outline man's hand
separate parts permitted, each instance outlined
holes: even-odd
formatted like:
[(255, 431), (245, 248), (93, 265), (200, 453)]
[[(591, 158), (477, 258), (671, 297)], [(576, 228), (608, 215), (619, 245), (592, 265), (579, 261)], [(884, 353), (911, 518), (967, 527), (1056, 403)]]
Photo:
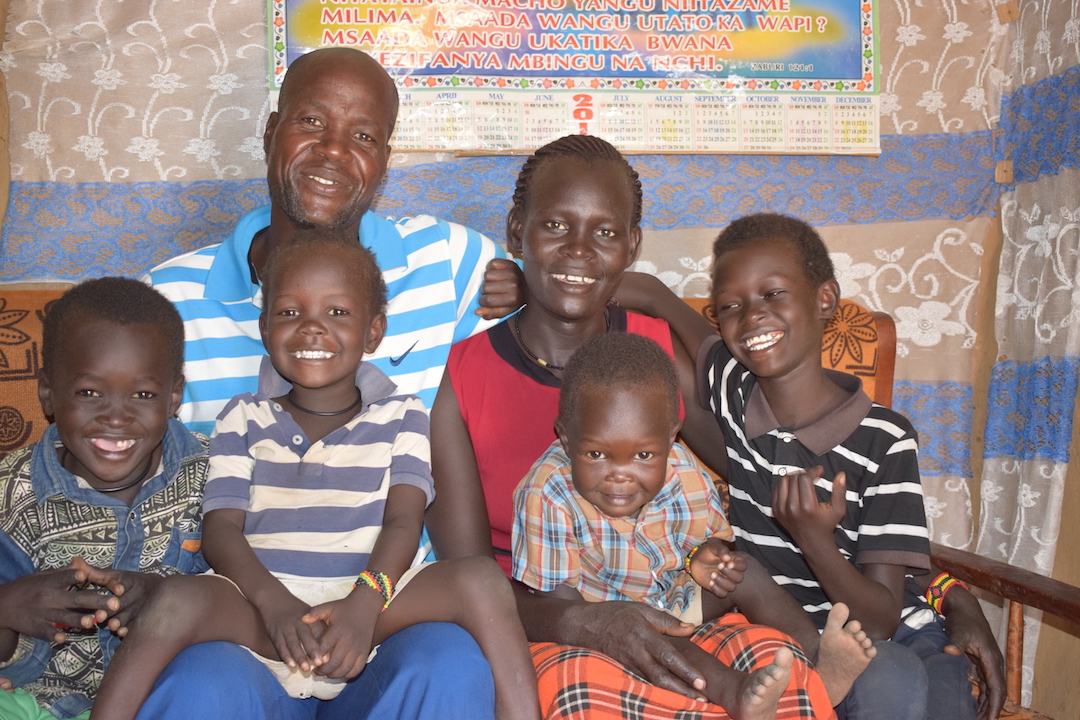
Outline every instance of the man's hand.
[(826, 542), (833, 543), (833, 532), (846, 514), (846, 477), (844, 473), (838, 473), (833, 481), (832, 494), (828, 503), (818, 502), (814, 482), (823, 475), (823, 468), (818, 466), (801, 473), (795, 473), (780, 477), (774, 489), (772, 509), (775, 518), (793, 538), (798, 546), (804, 550), (816, 543)]
[(695, 626), (680, 622), (670, 615), (642, 603), (619, 601), (581, 603), (574, 611), (578, 627), (578, 645), (594, 649), (611, 657), (653, 684), (694, 699), (705, 699), (700, 691), (706, 685), (703, 676), (664, 636), (688, 637), (696, 630)]
[(8, 678), (0, 677), (0, 691), (4, 691), (13, 695), (14, 689), (12, 682)]
[(747, 567), (745, 558), (729, 549), (725, 543), (718, 538), (709, 538), (699, 548), (691, 560), (690, 569), (691, 575), (698, 584), (708, 589), (719, 598), (724, 599), (733, 591), (742, 579)]
[(1005, 698), (1004, 661), (1002, 654), (976, 598), (962, 587), (954, 586), (946, 595), (943, 608), (945, 612), (945, 630), (950, 642), (944, 649), (946, 653), (957, 655), (966, 653), (976, 669), (980, 688), (978, 704), (978, 720), (996, 720), (1004, 704)]
[(503, 258), (493, 258), (486, 267), (479, 301), (480, 307), (474, 312), (485, 319), (498, 319), (506, 316), (520, 308), (525, 302), (526, 283), (522, 271), (512, 260)]
[(68, 568), (42, 571), (21, 577), (0, 586), (0, 620), (3, 626), (20, 634), (43, 639), (50, 642), (61, 643), (66, 641), (65, 627), (90, 629), (121, 608), (119, 599), (97, 591), (78, 588), (88, 579), (85, 570)]
[(124, 637), (127, 633), (127, 627), (130, 622), (142, 609), (148, 599), (158, 587), (164, 578), (155, 574), (98, 568), (90, 565), (82, 557), (75, 557), (69, 567), (86, 575), (87, 581), (104, 589), (120, 600), (117, 610), (109, 613), (107, 624), (109, 629), (119, 637)]

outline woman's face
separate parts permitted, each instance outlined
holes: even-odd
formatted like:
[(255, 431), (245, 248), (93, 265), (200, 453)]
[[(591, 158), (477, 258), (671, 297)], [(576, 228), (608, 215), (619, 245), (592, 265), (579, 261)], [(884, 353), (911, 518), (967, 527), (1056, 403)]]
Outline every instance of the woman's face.
[(640, 241), (640, 229), (633, 225), (634, 199), (630, 183), (621, 164), (609, 161), (589, 162), (573, 157), (555, 157), (545, 161), (536, 168), (530, 184), (525, 214), (512, 212), (508, 222), (508, 238), (511, 248), (522, 252), (529, 304), (540, 306), (558, 317), (570, 320), (590, 317), (601, 312), (618, 287), (624, 272), (634, 260)]

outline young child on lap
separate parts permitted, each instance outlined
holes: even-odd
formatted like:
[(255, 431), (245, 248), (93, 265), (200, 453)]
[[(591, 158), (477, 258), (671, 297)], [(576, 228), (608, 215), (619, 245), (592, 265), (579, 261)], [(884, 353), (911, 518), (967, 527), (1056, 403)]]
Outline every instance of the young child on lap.
[(947, 642), (941, 622), (913, 592), (905, 591), (905, 572), (925, 572), (929, 567), (929, 547), (917, 459), (917, 435), (905, 417), (870, 401), (857, 378), (821, 368), (821, 345), (825, 325), (837, 306), (840, 292), (827, 251), (819, 235), (805, 222), (789, 217), (763, 213), (732, 222), (715, 241), (712, 297), (722, 338), (707, 338), (698, 354), (699, 384), (707, 391), (706, 403), (721, 424), (727, 448), (727, 469), (719, 468), (728, 480), (736, 548), (756, 558), (822, 628), (829, 608), (843, 602), (875, 643), (878, 653), (837, 711), (840, 718), (926, 718), (929, 678), (952, 684), (931, 706), (933, 717), (973, 718), (975, 706), (966, 677), (968, 660), (941, 652)]
[(51, 306), (45, 317), (39, 395), (46, 415), (55, 418), (38, 443), (16, 451), (0, 462), (0, 677), (0, 717), (25, 719), (85, 716), (97, 692), (102, 673), (130, 623), (144, 611), (148, 596), (166, 576), (206, 570), (199, 548), (202, 497), (207, 470), (206, 437), (190, 433), (172, 417), (181, 403), (184, 326), (172, 303), (141, 281), (104, 277), (75, 286)]
[[(737, 605), (752, 622), (773, 625), (793, 635), (816, 658), (819, 649), (818, 634), (795, 603), (754, 563), (728, 551), (723, 539), (731, 537), (715, 487), (686, 449), (674, 441), (680, 428), (677, 377), (670, 357), (654, 342), (639, 335), (611, 333), (594, 338), (576, 351), (564, 373), (556, 428), (559, 438), (537, 462), (515, 492), (513, 576), (538, 592), (589, 601), (630, 600), (647, 603), (696, 626), (717, 618)], [(706, 677), (705, 696), (736, 718), (773, 718), (786, 712), (777, 705), (789, 683), (793, 647), (778, 646), (773, 663), (748, 674), (731, 669), (685, 638), (672, 639)], [(874, 652), (857, 622), (844, 625), (847, 615), (842, 604), (832, 612), (818, 663), (830, 697), (842, 697)], [(832, 717), (831, 701), (814, 694), (813, 679), (807, 686), (819, 717)]]
[(104, 680), (93, 718), (132, 718), (168, 662), (184, 647), (216, 639), (242, 644), (261, 658), (292, 696), (332, 702), (347, 681), (361, 673), (374, 647), (395, 633), (419, 622), (455, 622), (471, 632), (490, 662), (496, 686), (496, 713), (499, 718), (539, 718), (535, 676), (509, 584), (493, 560), (478, 558), (431, 564), (408, 570), (419, 541), (424, 508), (432, 497), (426, 412), (417, 397), (397, 395), (392, 381), (361, 357), (377, 348), (385, 329), (386, 288), (370, 250), (351, 240), (316, 233), (275, 251), (265, 269), (260, 327), (267, 351), (257, 393), (237, 396), (222, 410), (211, 444), (210, 478), (206, 494), (205, 553), (217, 576), (180, 578), (166, 585), (131, 629)]

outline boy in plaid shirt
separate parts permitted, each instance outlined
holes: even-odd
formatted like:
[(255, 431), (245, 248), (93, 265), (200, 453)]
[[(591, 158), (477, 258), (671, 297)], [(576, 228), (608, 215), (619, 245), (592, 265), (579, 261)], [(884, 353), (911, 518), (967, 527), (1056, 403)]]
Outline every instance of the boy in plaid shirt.
[[(832, 717), (832, 698), (842, 698), (874, 652), (857, 622), (847, 623), (846, 606), (837, 606), (821, 638), (794, 602), (755, 561), (729, 551), (723, 541), (731, 536), (715, 487), (686, 449), (674, 442), (679, 429), (677, 377), (671, 360), (657, 344), (643, 336), (610, 332), (587, 343), (576, 352), (565, 371), (556, 426), (559, 440), (540, 458), (515, 492), (513, 576), (537, 592), (563, 598), (595, 601), (634, 600), (651, 604), (694, 626), (717, 618), (737, 605), (751, 621), (790, 632), (820, 669), (800, 682), (817, 717)], [(747, 674), (733, 669), (686, 638), (670, 638), (706, 678), (703, 696), (737, 718), (770, 718), (785, 714), (793, 654), (801, 649), (793, 643), (779, 648), (772, 663)]]

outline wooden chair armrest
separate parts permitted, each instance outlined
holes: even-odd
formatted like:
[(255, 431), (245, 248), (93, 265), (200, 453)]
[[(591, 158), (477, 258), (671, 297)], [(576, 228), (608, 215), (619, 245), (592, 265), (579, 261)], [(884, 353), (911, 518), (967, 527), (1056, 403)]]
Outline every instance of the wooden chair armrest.
[(1080, 623), (1080, 588), (1013, 566), (969, 552), (946, 547), (936, 543), (931, 543), (931, 560), (935, 565), (965, 582), (1021, 604), (1046, 611), (1072, 622)]

